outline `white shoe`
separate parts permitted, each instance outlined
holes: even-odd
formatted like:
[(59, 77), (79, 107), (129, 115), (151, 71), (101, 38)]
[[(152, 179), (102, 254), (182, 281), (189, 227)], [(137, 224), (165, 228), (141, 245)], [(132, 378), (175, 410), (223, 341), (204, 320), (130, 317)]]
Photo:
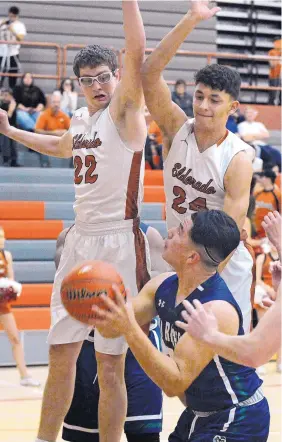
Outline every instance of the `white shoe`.
[(281, 373), (282, 373), (282, 364), (280, 363), (281, 364), (277, 364), (276, 368), (276, 372)]
[(27, 378), (21, 378), (20, 383), (21, 386), (27, 386), (38, 387), (42, 384), (40, 382), (30, 377), (25, 377)]
[(259, 376), (262, 376), (266, 374), (266, 370), (264, 366), (261, 366), (257, 368), (256, 371)]

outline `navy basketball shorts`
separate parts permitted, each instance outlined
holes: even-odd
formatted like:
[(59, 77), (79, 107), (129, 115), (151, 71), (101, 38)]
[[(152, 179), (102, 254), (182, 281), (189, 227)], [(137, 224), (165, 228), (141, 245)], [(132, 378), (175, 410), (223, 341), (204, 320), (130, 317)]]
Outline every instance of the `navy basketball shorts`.
[[(77, 370), (73, 400), (64, 421), (62, 438), (67, 441), (72, 442), (89, 442), (98, 441), (98, 413), (99, 387), (97, 377), (97, 365), (93, 342), (91, 342), (91, 335), (88, 339), (84, 341), (77, 363)], [(128, 397), (128, 409), (124, 429), (125, 433), (132, 434), (137, 434), (160, 433), (162, 430), (162, 392), (144, 372), (129, 349), (127, 353), (125, 367), (125, 379)], [(155, 347), (160, 348), (160, 330), (156, 323), (151, 327), (149, 338)]]
[(266, 442), (268, 438), (270, 421), (269, 409), (267, 400), (265, 398), (253, 405), (234, 407), (216, 412), (207, 416), (202, 416), (209, 413), (202, 413), (194, 412), (187, 407), (182, 414), (173, 433), (169, 437), (168, 442), (262, 442)]

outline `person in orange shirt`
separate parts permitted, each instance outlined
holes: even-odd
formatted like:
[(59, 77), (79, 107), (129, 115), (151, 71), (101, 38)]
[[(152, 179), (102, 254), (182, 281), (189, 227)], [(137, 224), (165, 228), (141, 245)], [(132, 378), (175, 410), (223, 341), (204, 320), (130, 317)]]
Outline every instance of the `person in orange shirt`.
[(256, 203), (254, 222), (257, 237), (261, 238), (265, 237), (265, 233), (263, 228), (261, 224), (264, 218), (268, 212), (272, 212), (276, 210), (280, 213), (281, 203), (281, 193), (279, 188), (275, 184), (276, 174), (271, 169), (267, 169), (263, 171), (256, 174), (258, 182), (261, 186), (254, 191), (254, 195)]
[[(269, 61), (270, 66), (269, 77), (269, 86), (281, 87), (281, 61), (277, 60), (277, 61), (273, 60)], [(280, 37), (274, 41), (274, 48), (269, 51), (267, 55), (272, 56), (281, 57), (282, 41)], [(274, 105), (278, 104), (281, 105), (281, 91), (269, 91), (269, 104)]]
[(59, 91), (54, 91), (50, 99), (50, 107), (41, 113), (36, 123), (35, 130), (36, 133), (48, 135), (62, 136), (69, 129), (70, 125), (70, 119), (68, 115), (63, 112), (60, 108), (61, 104), (61, 95)]

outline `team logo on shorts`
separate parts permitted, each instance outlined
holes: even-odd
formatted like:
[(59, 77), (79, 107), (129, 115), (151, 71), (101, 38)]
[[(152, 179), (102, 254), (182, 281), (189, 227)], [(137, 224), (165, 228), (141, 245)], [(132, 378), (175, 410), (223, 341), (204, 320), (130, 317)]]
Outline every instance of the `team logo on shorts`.
[(213, 438), (213, 442), (226, 442), (226, 437), (218, 435), (217, 435)]

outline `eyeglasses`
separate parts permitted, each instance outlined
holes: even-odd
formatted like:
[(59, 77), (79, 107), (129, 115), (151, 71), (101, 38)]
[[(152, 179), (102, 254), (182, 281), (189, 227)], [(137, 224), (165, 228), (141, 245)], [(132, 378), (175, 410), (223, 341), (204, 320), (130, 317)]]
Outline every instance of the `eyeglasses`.
[(105, 84), (109, 82), (114, 74), (113, 72), (104, 72), (94, 77), (90, 76), (84, 77), (80, 77), (79, 80), (79, 84), (82, 86), (86, 87), (90, 87), (93, 85), (94, 81), (96, 81), (100, 84)]

